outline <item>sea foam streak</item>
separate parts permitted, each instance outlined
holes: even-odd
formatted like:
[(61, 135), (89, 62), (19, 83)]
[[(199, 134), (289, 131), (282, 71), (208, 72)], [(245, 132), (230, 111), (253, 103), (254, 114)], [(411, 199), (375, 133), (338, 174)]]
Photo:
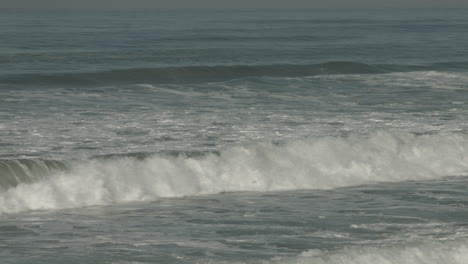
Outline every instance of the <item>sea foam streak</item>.
[(432, 179), (452, 175), (466, 175), (468, 171), (468, 136), (460, 134), (415, 135), (398, 132), (378, 132), (368, 136), (351, 136), (347, 138), (313, 138), (276, 145), (269, 143), (259, 143), (255, 145), (234, 147), (221, 151), (220, 155), (210, 154), (199, 157), (172, 157), (161, 155), (155, 155), (142, 160), (131, 158), (120, 158), (105, 160), (95, 159), (73, 163), (70, 169), (57, 172), (34, 183), (23, 183), (0, 193), (0, 213), (10, 213), (28, 210), (69, 208), (135, 201), (152, 200), (162, 197), (174, 197), (209, 194), (234, 191), (263, 191), (309, 189), (325, 189), (356, 185), (372, 182), (379, 182)]

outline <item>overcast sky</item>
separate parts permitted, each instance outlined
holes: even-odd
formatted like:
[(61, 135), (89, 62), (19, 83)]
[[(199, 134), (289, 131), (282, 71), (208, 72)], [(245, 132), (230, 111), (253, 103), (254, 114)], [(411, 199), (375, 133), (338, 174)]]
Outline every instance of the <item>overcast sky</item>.
[(103, 9), (142, 9), (149, 8), (153, 9), (162, 8), (468, 8), (468, 0), (0, 0), (0, 9), (21, 8), (42, 8), (47, 9), (51, 8), (58, 9), (90, 9), (94, 8)]

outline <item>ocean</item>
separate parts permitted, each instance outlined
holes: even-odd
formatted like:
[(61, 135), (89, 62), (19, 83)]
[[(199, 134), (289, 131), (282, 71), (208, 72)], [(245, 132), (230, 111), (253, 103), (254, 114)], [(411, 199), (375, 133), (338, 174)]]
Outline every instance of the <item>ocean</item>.
[(321, 264), (468, 264), (468, 9), (392, 9), (382, 10), (298, 9), (182, 10), (78, 11), (38, 11), (0, 10), (0, 264), (36, 264), (75, 263), (104, 264), (180, 263)]

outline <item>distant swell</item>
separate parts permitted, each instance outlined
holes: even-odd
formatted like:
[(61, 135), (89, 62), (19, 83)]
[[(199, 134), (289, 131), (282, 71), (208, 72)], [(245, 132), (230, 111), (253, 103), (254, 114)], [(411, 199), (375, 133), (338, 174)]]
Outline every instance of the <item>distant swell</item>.
[(173, 67), (126, 69), (114, 70), (90, 73), (66, 73), (44, 74), (29, 74), (9, 75), (0, 77), (0, 83), (32, 84), (36, 85), (47, 84), (76, 85), (85, 85), (105, 83), (142, 83), (146, 82), (165, 83), (193, 83), (200, 82), (221, 81), (239, 78), (258, 77), (296, 77), (329, 74), (372, 74), (399, 71), (404, 71), (427, 70), (431, 68), (423, 66), (401, 65), (372, 65), (356, 62), (336, 61), (317, 64), (303, 65), (246, 65), (224, 66), (195, 66)]
[[(118, 156), (110, 156), (71, 163), (69, 169), (59, 163), (47, 162), (35, 164), (32, 160), (29, 165), (23, 161), (19, 162), (3, 162), (1, 175), (2, 185), (9, 187), (0, 192), (0, 214), (40, 209), (58, 209), (136, 201), (153, 200), (163, 197), (179, 197), (237, 191), (267, 191), (309, 189), (326, 189), (378, 182), (389, 182), (411, 180), (424, 180), (450, 176), (468, 175), (468, 136), (460, 134), (416, 135), (398, 132), (378, 132), (366, 137), (362, 136), (314, 138), (286, 143), (279, 145), (264, 143), (233, 147), (216, 153), (189, 156), (157, 154), (146, 157)], [(7, 171), (18, 171), (27, 167), (29, 172), (15, 172), (15, 178)], [(44, 176), (48, 171), (50, 175)]]

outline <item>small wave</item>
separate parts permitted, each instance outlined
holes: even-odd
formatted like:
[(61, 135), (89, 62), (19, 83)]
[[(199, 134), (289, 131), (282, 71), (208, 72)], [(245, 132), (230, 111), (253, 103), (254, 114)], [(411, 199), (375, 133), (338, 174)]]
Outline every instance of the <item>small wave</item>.
[(215, 153), (207, 153), (191, 155), (167, 154), (156, 154), (148, 156), (108, 156), (70, 163), (68, 170), (56, 170), (46, 177), (41, 177), (33, 183), (28, 179), (36, 177), (27, 173), (28, 177), (23, 183), (20, 178), (8, 189), (0, 192), (0, 214), (40, 209), (58, 209), (136, 201), (154, 200), (163, 197), (180, 197), (238, 191), (268, 191), (310, 189), (326, 189), (365, 184), (373, 182), (389, 182), (434, 179), (446, 176), (466, 175), (468, 171), (468, 136), (460, 134), (448, 134), (416, 135), (399, 132), (379, 132), (368, 136), (351, 136), (347, 138), (329, 137), (294, 141), (282, 144), (260, 143), (247, 146), (237, 146)]
[(468, 250), (467, 241), (450, 241), (446, 242), (430, 242), (417, 245), (408, 245), (372, 247), (351, 247), (336, 251), (331, 252), (314, 249), (304, 252), (296, 257), (290, 258), (276, 258), (270, 261), (263, 262), (274, 264), (278, 263), (287, 264), (340, 264), (344, 263), (351, 264), (439, 264), (443, 263), (450, 264), (463, 264), (468, 263)]
[(128, 153), (108, 154), (93, 156), (92, 159), (105, 160), (112, 160), (126, 158), (130, 158), (142, 161), (146, 159), (157, 155), (162, 156), (173, 157), (178, 158), (176, 157), (193, 158), (200, 158), (205, 156), (209, 154), (220, 155), (220, 151), (199, 151), (193, 150), (189, 151), (173, 150), (163, 150), (157, 153), (144, 152)]
[(0, 78), (0, 82), (4, 83), (19, 84), (32, 84), (36, 85), (47, 84), (74, 85), (85, 85), (119, 83), (196, 83), (205, 82), (222, 81), (240, 78), (257, 77), (297, 77), (330, 74), (373, 74), (397, 71), (407, 71), (428, 69), (426, 67), (420, 66), (398, 65), (371, 65), (359, 62), (341, 61), (333, 61), (318, 64), (300, 65), (243, 65), (221, 66), (194, 66), (172, 67), (129, 69), (123, 69), (89, 73), (65, 73), (43, 74), (27, 74), (7, 75)]

